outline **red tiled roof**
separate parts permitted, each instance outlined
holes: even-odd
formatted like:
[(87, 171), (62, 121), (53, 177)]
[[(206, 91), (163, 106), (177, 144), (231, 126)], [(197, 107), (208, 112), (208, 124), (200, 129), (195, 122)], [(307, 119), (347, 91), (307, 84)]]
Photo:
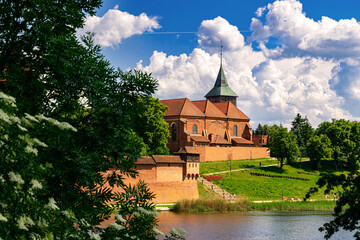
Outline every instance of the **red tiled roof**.
[(224, 138), (218, 135), (215, 135), (213, 139), (212, 143), (219, 144), (226, 144), (231, 145), (231, 142), (228, 141)]
[(164, 105), (168, 107), (168, 108), (165, 112), (165, 116), (180, 115), (181, 111), (185, 101), (185, 98), (181, 98), (183, 99), (177, 99), (161, 100), (160, 102)]
[(191, 135), (190, 137), (193, 141), (198, 142), (210, 142), (205, 136), (197, 135)]
[(195, 154), (199, 155), (200, 154), (197, 150), (196, 147), (188, 146), (184, 146), (186, 147), (182, 148), (177, 152), (178, 154), (183, 153)]
[(169, 109), (165, 111), (165, 116), (198, 116), (203, 117), (204, 113), (199, 110), (190, 100), (186, 98), (185, 98), (180, 99), (161, 100), (161, 103), (169, 107), (167, 108)]
[(205, 115), (207, 117), (225, 118), (227, 118), (227, 116), (216, 107), (211, 101), (207, 100), (202, 100), (198, 101), (192, 101), (192, 103), (198, 107)]
[(233, 104), (230, 102), (219, 102), (217, 103), (213, 103), (216, 107), (228, 117), (234, 119), (250, 120), (244, 113)]
[(182, 160), (181, 160), (180, 156), (163, 155), (154, 155), (152, 156), (156, 163), (186, 163)]
[(140, 165), (154, 165), (156, 164), (152, 157), (144, 156), (145, 157), (141, 157), (137, 159), (136, 164), (138, 165), (142, 164)]
[(240, 138), (232, 138), (232, 142), (233, 141), (238, 144), (254, 145), (255, 144), (251, 141), (244, 138), (238, 137)]
[(185, 146), (185, 150), (187, 153), (194, 154), (200, 154), (195, 147), (189, 146)]

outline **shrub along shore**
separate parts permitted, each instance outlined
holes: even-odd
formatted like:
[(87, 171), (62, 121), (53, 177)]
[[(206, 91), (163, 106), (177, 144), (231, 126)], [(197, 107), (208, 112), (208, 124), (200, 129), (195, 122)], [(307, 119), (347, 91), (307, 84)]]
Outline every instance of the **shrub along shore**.
[(257, 203), (246, 200), (240, 200), (232, 203), (221, 199), (210, 199), (206, 200), (202, 199), (196, 200), (186, 200), (179, 202), (175, 204), (172, 210), (175, 212), (200, 213), (213, 212), (231, 212), (235, 211), (239, 212), (258, 211), (333, 211), (335, 205), (335, 201), (324, 200), (314, 201), (288, 201), (266, 202)]

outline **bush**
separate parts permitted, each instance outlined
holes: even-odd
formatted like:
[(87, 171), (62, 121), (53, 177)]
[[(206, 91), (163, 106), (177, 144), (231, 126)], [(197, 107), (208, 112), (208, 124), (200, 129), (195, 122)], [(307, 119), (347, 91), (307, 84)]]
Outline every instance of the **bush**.
[(209, 176), (204, 176), (205, 179), (209, 181), (218, 181), (224, 178), (221, 176), (215, 176), (211, 175)]

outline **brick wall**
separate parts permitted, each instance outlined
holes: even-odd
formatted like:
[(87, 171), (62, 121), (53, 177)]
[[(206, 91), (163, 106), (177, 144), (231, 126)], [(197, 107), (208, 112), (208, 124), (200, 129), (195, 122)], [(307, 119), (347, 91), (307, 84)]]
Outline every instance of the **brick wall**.
[[(185, 132), (192, 134), (202, 134), (203, 130), (204, 130), (204, 120), (200, 118), (195, 119), (191, 118), (182, 118), (186, 123), (184, 128)], [(197, 126), (197, 133), (193, 132), (193, 125), (196, 124)]]
[(243, 159), (249, 159), (264, 158), (269, 157), (269, 155), (268, 148), (264, 147), (243, 147), (239, 146), (225, 147), (202, 146), (201, 146), (197, 146), (199, 147), (195, 147), (200, 154), (200, 160), (201, 162), (210, 161), (232, 160)]
[(157, 170), (156, 168), (157, 174), (157, 182), (179, 182), (183, 181), (183, 172), (184, 164), (178, 164), (172, 163), (160, 164), (161, 163), (157, 164)]
[[(187, 178), (188, 179), (192, 179), (194, 175), (194, 177), (195, 177), (199, 175), (199, 162), (187, 162), (186, 164), (186, 168), (185, 175)], [(192, 178), (189, 178), (190, 177)]]
[(256, 147), (257, 146), (263, 146), (268, 144), (268, 135), (253, 135), (253, 141)]
[(184, 181), (182, 182), (175, 182), (149, 183), (148, 185), (152, 192), (156, 193), (156, 199), (153, 201), (156, 203), (162, 203), (175, 202), (180, 201), (184, 199), (197, 199), (199, 198), (197, 185), (197, 181)]
[[(167, 146), (171, 152), (174, 152), (178, 150), (179, 148), (179, 139), (181, 138), (181, 134), (183, 134), (183, 132), (181, 128), (181, 123), (179, 119), (165, 119), (166, 121), (169, 125), (170, 138), (168, 140)], [(174, 141), (172, 141), (172, 125), (175, 124), (176, 124), (176, 140)]]
[(206, 122), (206, 126), (207, 134), (209, 135), (211, 134), (216, 135), (220, 135), (221, 137), (225, 137), (225, 133), (227, 129), (227, 123), (225, 120), (207, 119)]
[[(197, 199), (199, 198), (197, 185), (197, 181), (193, 180), (189, 180), (178, 182), (157, 182), (149, 181), (149, 179), (145, 179), (137, 177), (136, 179), (134, 178), (127, 177), (124, 179), (124, 183), (133, 185), (139, 182), (139, 180), (144, 180), (151, 192), (155, 193), (155, 199), (152, 201), (155, 203), (164, 203), (175, 202), (180, 201), (184, 199)], [(117, 191), (121, 192), (122, 189), (115, 186), (113, 191)], [(104, 174), (112, 173), (110, 171)], [(105, 187), (109, 187), (108, 183)], [(146, 175), (141, 175), (144, 176)]]
[[(185, 163), (158, 162), (156, 164), (136, 164), (136, 169), (138, 172), (138, 176), (134, 178), (124, 176), (124, 183), (134, 185), (141, 180), (145, 182), (150, 189), (156, 196), (154, 202), (157, 203), (176, 202), (185, 199), (196, 199), (199, 197), (196, 179), (199, 173), (199, 163), (197, 159), (197, 162), (192, 162), (188, 169)], [(105, 175), (112, 174), (114, 170), (110, 170), (103, 174)], [(115, 187), (112, 191), (122, 191), (122, 189)], [(186, 174), (191, 174), (191, 176), (185, 178)], [(116, 170), (116, 174), (120, 174), (120, 171)], [(104, 187), (110, 187), (107, 183)]]

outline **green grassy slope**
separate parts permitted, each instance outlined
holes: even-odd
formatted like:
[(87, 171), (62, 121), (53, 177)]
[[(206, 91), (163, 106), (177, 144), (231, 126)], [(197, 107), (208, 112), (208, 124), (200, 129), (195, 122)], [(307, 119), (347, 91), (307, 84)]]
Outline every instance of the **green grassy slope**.
[[(332, 161), (323, 161), (321, 171), (313, 171), (310, 167), (310, 162), (300, 162), (292, 166), (285, 165), (282, 170), (277, 166), (272, 166), (222, 174), (218, 174), (225, 177), (224, 178), (214, 183), (231, 193), (235, 193), (238, 197), (253, 201), (258, 200), (281, 200), (283, 195), (290, 199), (296, 196), (303, 200), (309, 188), (315, 186), (321, 172), (332, 172), (333, 166)], [(282, 178), (275, 178), (260, 176), (256, 176), (250, 175), (250, 172), (276, 176), (302, 178), (309, 179), (309, 181), (305, 181)], [(214, 164), (205, 163), (201, 163), (200, 168), (205, 172), (218, 171), (220, 168), (214, 168)], [(321, 192), (311, 198), (313, 199), (325, 200), (325, 195)], [(269, 161), (262, 160), (262, 167)], [(248, 161), (244, 161), (244, 164), (248, 164)], [(336, 173), (347, 173), (342, 171)], [(328, 197), (332, 198), (333, 194)]]
[(255, 160), (240, 160), (224, 161), (204, 162), (200, 164), (200, 173), (203, 174), (212, 173), (214, 172), (229, 171), (230, 167), (230, 162), (231, 164), (231, 169), (233, 170), (246, 168), (255, 167), (259, 167), (261, 162), (261, 166), (271, 165), (273, 164), (277, 164), (278, 160), (264, 159), (257, 159)]

